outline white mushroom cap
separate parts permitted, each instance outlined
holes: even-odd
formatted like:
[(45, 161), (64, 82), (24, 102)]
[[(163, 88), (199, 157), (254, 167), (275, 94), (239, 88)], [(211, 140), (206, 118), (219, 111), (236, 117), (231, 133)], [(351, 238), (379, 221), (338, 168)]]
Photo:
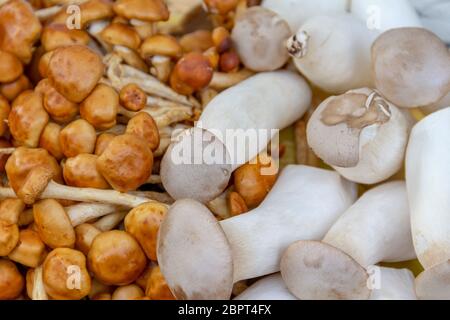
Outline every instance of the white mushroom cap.
[(380, 262), (395, 262), (411, 260), (416, 258), (411, 234), (410, 215), (405, 182), (397, 181), (383, 184), (368, 191), (362, 196), (341, 216), (324, 237), (323, 242), (333, 246), (348, 254), (365, 268)]
[(342, 251), (322, 242), (312, 241), (298, 241), (290, 246), (285, 252), (281, 260), (281, 274), (289, 290), (298, 298), (304, 300), (357, 300), (368, 299), (370, 294), (370, 290), (367, 285), (368, 281), (368, 275), (365, 269), (358, 264), (354, 259)]
[(415, 282), (417, 295), (419, 299), (426, 300), (450, 300), (450, 261), (446, 261), (424, 271), (417, 277)]
[(413, 273), (407, 269), (400, 269), (381, 267), (375, 267), (375, 272), (371, 276), (375, 277), (374, 281), (375, 286), (372, 290), (370, 297), (370, 300), (417, 300), (415, 285), (414, 281), (415, 281)]
[(343, 95), (327, 98), (315, 111), (308, 122), (307, 133), (308, 143), (318, 156), (342, 175), (349, 180), (365, 184), (374, 184), (385, 180), (396, 173), (402, 167), (409, 134), (412, 123), (410, 116), (376, 94), (373, 90), (366, 88), (352, 90)]
[(234, 300), (298, 300), (295, 296), (290, 293), (285, 284), (282, 278), (280, 272), (272, 275), (265, 277), (259, 280), (253, 284), (244, 291), (241, 294), (234, 298)]
[(177, 299), (187, 300), (192, 299), (230, 299), (233, 283), (233, 264), (231, 250), (226, 238), (216, 219), (204, 205), (193, 200), (184, 199), (176, 201), (167, 212), (159, 230), (157, 249), (158, 261), (162, 272), (172, 292)]
[(433, 113), (418, 123), (412, 130), (406, 155), (406, 179), (411, 216), (412, 235), (417, 256), (421, 264), (427, 269), (450, 259), (450, 196), (450, 147), (450, 107)]

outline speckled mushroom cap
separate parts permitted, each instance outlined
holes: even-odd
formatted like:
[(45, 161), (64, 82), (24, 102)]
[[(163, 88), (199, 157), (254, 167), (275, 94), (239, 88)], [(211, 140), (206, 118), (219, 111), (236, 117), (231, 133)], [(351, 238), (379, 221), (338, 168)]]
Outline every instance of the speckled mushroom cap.
[(370, 291), (367, 285), (368, 275), (366, 271), (352, 258), (342, 251), (324, 243), (315, 241), (298, 241), (290, 246), (285, 252), (281, 260), (281, 273), (286, 285), (291, 292), (300, 299), (305, 300), (343, 300), (360, 300), (369, 298)]
[(57, 91), (70, 101), (78, 103), (84, 100), (94, 88), (102, 76), (104, 71), (104, 65), (99, 55), (86, 46), (78, 45), (74, 45), (56, 49), (50, 60), (48, 68), (48, 76), (51, 84)]
[(170, 14), (168, 8), (163, 0), (119, 0), (114, 3), (113, 9), (118, 15), (128, 19), (136, 19), (149, 22), (165, 21), (169, 19)]
[(184, 300), (193, 299), (230, 299), (233, 285), (233, 265), (231, 249), (225, 235), (216, 219), (204, 205), (193, 200), (183, 199), (175, 202), (169, 210), (160, 226), (157, 249), (158, 261), (162, 272), (175, 298)]

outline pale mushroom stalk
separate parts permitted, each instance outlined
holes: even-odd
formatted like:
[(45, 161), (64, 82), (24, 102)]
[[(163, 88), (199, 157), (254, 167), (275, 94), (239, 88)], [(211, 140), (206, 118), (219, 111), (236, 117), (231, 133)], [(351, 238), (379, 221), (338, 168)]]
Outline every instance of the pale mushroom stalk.
[(70, 206), (64, 208), (72, 224), (75, 228), (76, 226), (91, 220), (97, 218), (104, 216), (113, 212), (119, 208), (117, 206), (108, 204), (92, 203), (80, 203), (82, 204), (77, 204)]
[(407, 113), (402, 111), (379, 95), (376, 91), (366, 88), (352, 90), (343, 95), (331, 97), (322, 102), (312, 115), (307, 126), (307, 136), (308, 144), (319, 157), (349, 180), (365, 184), (373, 184), (381, 182), (389, 178), (401, 169), (403, 162), (410, 130), (413, 123), (412, 117)]
[(139, 70), (144, 72), (148, 72), (148, 67), (144, 61), (137, 53), (137, 52), (127, 47), (119, 45), (115, 45), (113, 48), (113, 52), (119, 56), (123, 59), (125, 63)]
[(171, 71), (171, 67), (172, 65), (170, 57), (158, 55), (151, 57), (151, 63), (153, 67), (151, 70), (153, 75), (157, 77), (161, 82), (166, 82), (169, 78)]
[(285, 284), (282, 278), (280, 272), (272, 275), (265, 277), (259, 280), (253, 284), (240, 294), (232, 300), (299, 300), (295, 296), (290, 293)]
[(410, 270), (406, 269), (400, 269), (381, 267), (374, 267), (374, 272), (371, 276), (374, 278), (371, 282), (372, 289), (369, 300), (417, 300), (417, 296), (415, 291), (414, 276)]
[[(142, 203), (155, 201), (150, 199), (112, 190), (103, 190), (91, 188), (79, 188), (62, 185), (51, 180), (39, 197), (41, 199), (61, 199), (85, 202), (99, 202), (128, 207), (135, 207)], [(16, 195), (12, 188), (0, 187), (0, 198), (16, 198)]]
[[(159, 128), (163, 128), (177, 122), (189, 119), (192, 115), (192, 108), (185, 106), (178, 106), (176, 107), (145, 107), (141, 110), (139, 112), (145, 112), (149, 114), (155, 121), (158, 127)], [(118, 113), (127, 117), (127, 118), (131, 118), (137, 114), (138, 112), (130, 111), (120, 106)]]
[(33, 284), (32, 295), (31, 299), (34, 300), (49, 300), (48, 296), (46, 292), (43, 280), (43, 272), (42, 265), (41, 265), (34, 269), (33, 280)]
[(93, 226), (103, 232), (111, 230), (117, 227), (117, 225), (121, 223), (125, 217), (127, 215), (128, 211), (120, 211), (118, 212), (112, 213), (105, 216), (100, 219), (94, 223), (93, 222)]
[(209, 210), (203, 205), (193, 200), (179, 200), (170, 208), (163, 221), (159, 230), (158, 253), (159, 264), (169, 286), (176, 297), (180, 299), (226, 299), (230, 297), (233, 284), (240, 280), (258, 277), (279, 271), (279, 263), (282, 253), (292, 242), (302, 239), (321, 239), (336, 220), (356, 199), (355, 185), (340, 177), (336, 172), (303, 166), (288, 166), (281, 174), (273, 188), (261, 205), (248, 213), (218, 222)]
[(407, 261), (415, 258), (415, 254), (411, 235), (410, 216), (406, 188), (406, 184), (401, 181), (397, 181), (384, 184), (368, 191), (346, 211), (336, 222), (327, 233), (321, 242), (307, 241), (300, 241), (291, 245), (284, 254), (281, 261), (281, 273), (290, 291), (301, 299), (365, 299), (369, 298), (371, 288), (367, 284), (370, 275), (366, 270), (377, 263)]
[(227, 89), (236, 85), (254, 75), (254, 72), (244, 68), (236, 72), (228, 73), (218, 72), (214, 72), (213, 77), (209, 85), (210, 88), (221, 91)]
[(46, 21), (60, 11), (63, 7), (59, 5), (54, 5), (56, 6), (53, 6), (37, 10), (34, 13), (39, 20), (42, 21)]
[(327, 92), (339, 94), (355, 88), (366, 87), (373, 87), (373, 80), (371, 66), (371, 46), (377, 35), (377, 31), (371, 31), (360, 21), (349, 14), (332, 16), (318, 16), (308, 19), (297, 32), (297, 33), (288, 40), (287, 45), (288, 50), (292, 57), (298, 70), (315, 85)]
[(406, 156), (406, 177), (408, 194), (411, 210), (411, 222), (413, 239), (417, 256), (425, 271), (417, 277), (416, 282), (417, 293), (420, 299), (450, 299), (449, 285), (450, 265), (450, 200), (447, 195), (450, 191), (450, 152), (448, 148), (450, 141), (450, 128), (448, 124), (450, 120), (450, 107), (431, 114), (416, 125), (412, 130)]
[(189, 198), (204, 202), (212, 200), (224, 191), (227, 185), (232, 172), (240, 166), (256, 157), (267, 145), (276, 134), (278, 130), (286, 127), (302, 116), (310, 105), (312, 92), (305, 80), (297, 74), (287, 71), (260, 73), (220, 93), (210, 102), (201, 115), (195, 127), (178, 136), (177, 141), (173, 142), (162, 159), (160, 173), (164, 187), (174, 199)]

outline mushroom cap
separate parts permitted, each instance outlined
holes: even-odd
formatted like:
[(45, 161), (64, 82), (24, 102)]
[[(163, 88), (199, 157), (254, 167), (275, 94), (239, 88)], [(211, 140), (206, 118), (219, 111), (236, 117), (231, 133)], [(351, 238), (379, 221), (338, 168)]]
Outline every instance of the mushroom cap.
[(164, 277), (161, 272), (160, 266), (155, 266), (151, 268), (146, 285), (145, 294), (152, 300), (175, 300), (175, 298), (170, 290)]
[(133, 83), (130, 83), (121, 88), (120, 93), (119, 92), (120, 103), (123, 107), (131, 111), (140, 111), (146, 106), (147, 102), (147, 96), (145, 92), (137, 85)]
[(23, 276), (22, 276), (14, 263), (6, 259), (0, 259), (0, 299), (3, 300), (14, 299), (18, 297), (22, 291), (24, 284), (24, 280)]
[(216, 219), (204, 205), (191, 199), (183, 199), (177, 201), (171, 206), (162, 223), (159, 230), (157, 253), (160, 268), (172, 292), (176, 298), (181, 300), (198, 299), (229, 299), (232, 293), (233, 279), (233, 261), (231, 249), (224, 233)]
[(257, 6), (248, 9), (237, 18), (231, 36), (242, 63), (249, 69), (256, 71), (271, 71), (276, 70), (283, 66), (290, 58), (285, 46), (287, 40), (291, 35), (291, 31), (289, 25), (273, 11)]
[(6, 51), (0, 50), (0, 82), (5, 83), (11, 82), (17, 79), (23, 72), (23, 66), (20, 60), (13, 54)]
[[(224, 144), (216, 137), (208, 131), (198, 128), (192, 128), (182, 133), (181, 133), (177, 140), (170, 145), (161, 162), (160, 173), (163, 185), (169, 194), (175, 199), (181, 199), (185, 198), (192, 199), (205, 203), (212, 200), (221, 194), (225, 189), (230, 179), (232, 171), (228, 153)], [(200, 154), (207, 150), (206, 156), (213, 154), (222, 156), (222, 159), (213, 159), (218, 161), (208, 161), (209, 165), (205, 160), (203, 154), (199, 155), (196, 150), (200, 150)]]
[(41, 42), (46, 52), (54, 50), (60, 47), (71, 45), (88, 45), (91, 39), (89, 35), (86, 31), (77, 29), (68, 29), (66, 25), (61, 23), (54, 23), (44, 27), (41, 38)]
[[(85, 1), (79, 5), (81, 13), (81, 24), (82, 28), (87, 27), (85, 26), (94, 21), (102, 20), (112, 18), (114, 14), (112, 7), (112, 1), (108, 0), (88, 0), (90, 1)], [(58, 13), (51, 18), (51, 23), (58, 23), (65, 24), (70, 18), (70, 13), (68, 12), (66, 7), (58, 12)], [(66, 5), (74, 4), (70, 0)]]
[(90, 154), (94, 152), (96, 140), (96, 132), (94, 127), (90, 123), (83, 119), (79, 119), (72, 122), (62, 129), (59, 136), (60, 145), (63, 153), (66, 157), (74, 157), (82, 153), (86, 153)]
[(80, 105), (80, 116), (87, 121), (98, 130), (105, 130), (111, 128), (116, 125), (116, 119), (119, 106), (119, 94), (111, 87), (104, 84), (98, 84), (85, 100)]
[(45, 245), (39, 236), (37, 232), (31, 229), (24, 229), (20, 231), (18, 246), (7, 256), (12, 260), (28, 267), (34, 268), (39, 266), (44, 255), (45, 251)]
[(63, 168), (63, 176), (65, 181), (68, 185), (83, 188), (87, 188), (108, 189), (109, 185), (103, 177), (98, 171), (96, 165), (97, 160), (98, 156), (90, 154), (80, 154), (76, 156), (71, 158), (67, 158)]
[(141, 42), (140, 36), (135, 29), (125, 24), (121, 23), (111, 23), (105, 28), (101, 31), (100, 35), (103, 40), (108, 43), (112, 45), (121, 45), (134, 50), (138, 49)]
[(21, 0), (10, 0), (0, 7), (0, 49), (13, 53), (16, 56), (24, 63), (29, 63), (32, 57), (32, 49), (33, 45), (39, 38), (42, 27), (38, 19), (35, 15), (32, 6), (27, 1)]
[(249, 287), (235, 298), (233, 300), (299, 300), (295, 296), (290, 293), (285, 284), (280, 273), (276, 273), (261, 279), (256, 282)]
[(17, 245), (19, 240), (19, 229), (17, 224), (12, 224), (9, 222), (0, 219), (0, 256), (6, 256), (10, 254)]
[(114, 5), (113, 8), (117, 15), (124, 17), (128, 19), (136, 19), (150, 22), (167, 21), (169, 18), (170, 13), (164, 1), (162, 0), (117, 0)]
[(28, 89), (31, 89), (31, 84), (29, 80), (26, 76), (22, 74), (19, 78), (14, 81), (13, 82), (0, 84), (0, 94), (4, 96), (7, 100), (12, 101), (16, 98), (19, 94)]
[(113, 188), (119, 191), (124, 192), (135, 190), (147, 181), (151, 174), (153, 165), (153, 155), (150, 149), (147, 145), (145, 141), (134, 135), (129, 134), (125, 134), (116, 137), (111, 141), (105, 151), (101, 154), (97, 160), (97, 167), (99, 171)]
[(450, 300), (450, 260), (434, 266), (424, 271), (417, 277), (415, 281), (416, 291), (418, 298), (422, 300)]
[(104, 71), (104, 66), (100, 56), (88, 47), (79, 45), (73, 45), (56, 49), (50, 59), (48, 70), (48, 78), (55, 89), (70, 101), (78, 103), (85, 99), (95, 87), (102, 76)]
[(450, 91), (450, 55), (446, 46), (434, 33), (422, 28), (400, 28), (390, 30), (381, 34), (372, 46), (372, 62), (375, 79), (376, 87), (388, 100), (400, 107), (410, 108), (428, 106), (437, 102)]
[(44, 149), (48, 151), (56, 160), (60, 160), (64, 158), (60, 144), (59, 139), (60, 132), (61, 130), (61, 126), (53, 122), (49, 122), (44, 129), (40, 137), (39, 147)]
[(149, 58), (147, 57), (158, 55), (172, 57), (179, 57), (182, 53), (182, 48), (178, 41), (173, 36), (160, 34), (156, 34), (145, 39), (140, 48), (140, 53), (143, 58)]
[(129, 120), (126, 129), (126, 133), (135, 135), (140, 138), (143, 139), (151, 150), (154, 151), (159, 148), (160, 140), (159, 131), (155, 121), (148, 113), (144, 112), (139, 112)]
[(355, 260), (343, 252), (329, 245), (315, 241), (298, 241), (288, 247), (283, 256), (280, 264), (282, 276), (289, 290), (300, 299), (305, 300), (361, 300), (369, 298), (370, 292), (367, 283), (368, 279), (368, 275), (364, 268), (359, 265)]
[(43, 105), (45, 109), (49, 114), (52, 119), (58, 122), (62, 123), (66, 123), (71, 121), (78, 113), (79, 109), (77, 104), (72, 102), (68, 100), (61, 94), (51, 85), (49, 80), (47, 78), (40, 81), (37, 86), (35, 90), (41, 92), (43, 96)]

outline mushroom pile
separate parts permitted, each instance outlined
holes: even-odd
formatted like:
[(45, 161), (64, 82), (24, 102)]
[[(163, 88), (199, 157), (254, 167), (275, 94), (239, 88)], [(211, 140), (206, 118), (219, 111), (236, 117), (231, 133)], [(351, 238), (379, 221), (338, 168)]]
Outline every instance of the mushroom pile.
[(450, 50), (438, 36), (425, 28), (409, 0), (113, 0), (0, 0), (0, 299), (51, 300), (161, 300), (184, 299), (288, 300), (307, 299), (450, 299), (450, 150)]

